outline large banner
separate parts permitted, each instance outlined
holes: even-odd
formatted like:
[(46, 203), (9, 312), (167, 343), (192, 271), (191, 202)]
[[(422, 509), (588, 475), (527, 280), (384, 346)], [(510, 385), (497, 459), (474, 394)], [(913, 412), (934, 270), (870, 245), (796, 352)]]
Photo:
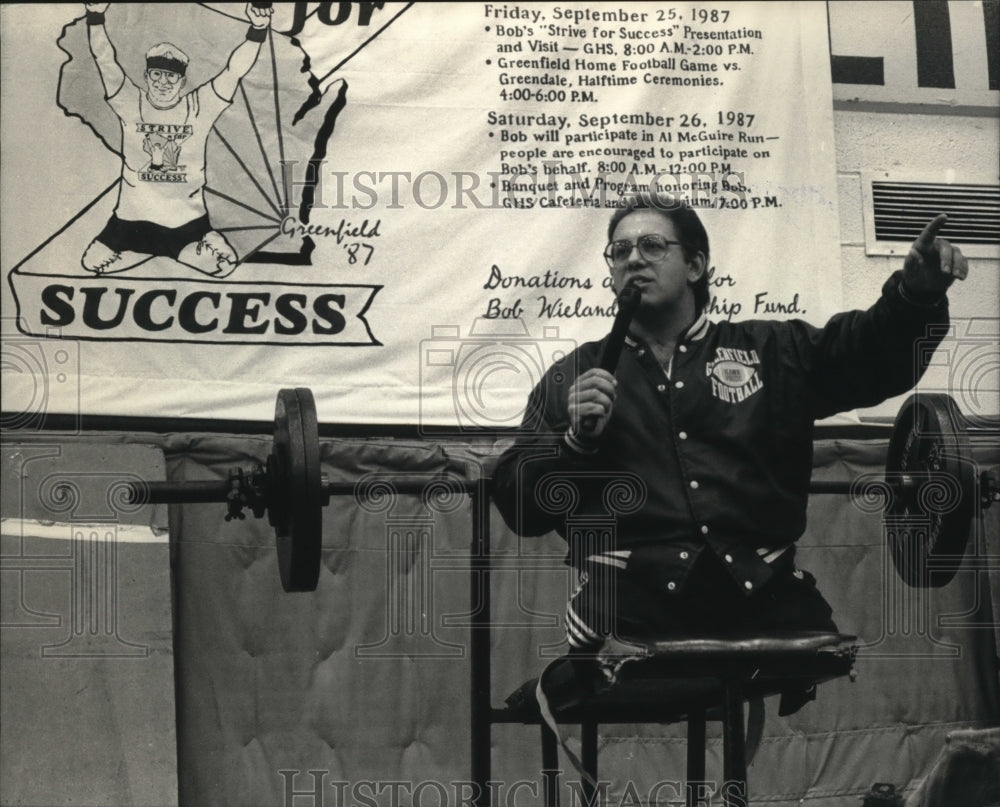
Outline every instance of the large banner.
[(3, 40), (4, 412), (23, 412), (25, 422), (52, 412), (268, 420), (278, 387), (310, 386), (323, 421), (469, 428), (515, 426), (528, 392), (554, 358), (607, 332), (616, 308), (603, 255), (609, 216), (627, 195), (646, 189), (668, 192), (697, 206), (711, 236), (711, 317), (801, 317), (819, 324), (840, 308), (841, 292), (828, 35), (824, 3), (372, 3), (276, 3), (272, 13), (242, 4), (91, 4), (89, 21), (84, 6), (4, 6)]

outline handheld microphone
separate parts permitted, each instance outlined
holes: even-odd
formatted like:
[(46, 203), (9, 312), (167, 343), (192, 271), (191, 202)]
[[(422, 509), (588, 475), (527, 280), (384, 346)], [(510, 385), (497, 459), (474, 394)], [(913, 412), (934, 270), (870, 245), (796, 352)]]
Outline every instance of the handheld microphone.
[(626, 285), (618, 297), (618, 309), (610, 332), (599, 357), (598, 366), (603, 369), (613, 374), (616, 369), (625, 340), (629, 326), (641, 302), (641, 289), (635, 285)]
[[(633, 284), (625, 285), (618, 298), (618, 309), (610, 332), (602, 348), (598, 361), (598, 365), (601, 369), (614, 374), (625, 342), (629, 326), (641, 302), (641, 289)], [(598, 417), (593, 415), (587, 415), (582, 420), (582, 425), (586, 431), (592, 430), (596, 424)]]

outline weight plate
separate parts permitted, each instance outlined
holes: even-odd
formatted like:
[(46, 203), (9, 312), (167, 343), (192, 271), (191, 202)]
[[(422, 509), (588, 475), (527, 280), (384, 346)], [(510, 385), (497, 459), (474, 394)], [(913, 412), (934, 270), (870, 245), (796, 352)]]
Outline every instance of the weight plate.
[(965, 431), (964, 418), (951, 396), (920, 393), (911, 396), (902, 406), (894, 424), (886, 461), (886, 479), (893, 487), (893, 496), (886, 513), (886, 537), (894, 566), (904, 582), (913, 587), (942, 587), (956, 575), (969, 538), (977, 501), (977, 477)]
[(321, 561), (322, 521), (321, 480), (317, 417), (314, 399), (309, 388), (280, 389), (276, 403), (273, 448), (268, 463), (268, 515), (275, 532), (279, 569), (282, 586), (286, 592), (314, 591), (317, 586)]

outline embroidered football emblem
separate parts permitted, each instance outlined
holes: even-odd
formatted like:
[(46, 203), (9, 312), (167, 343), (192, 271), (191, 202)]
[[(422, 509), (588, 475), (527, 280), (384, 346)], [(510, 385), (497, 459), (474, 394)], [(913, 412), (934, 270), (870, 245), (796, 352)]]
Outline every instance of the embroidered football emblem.
[(745, 400), (763, 387), (763, 382), (758, 371), (760, 360), (755, 350), (743, 350), (724, 348), (716, 348), (716, 359), (706, 363), (706, 373), (711, 379), (712, 394), (717, 398), (728, 403), (737, 403)]

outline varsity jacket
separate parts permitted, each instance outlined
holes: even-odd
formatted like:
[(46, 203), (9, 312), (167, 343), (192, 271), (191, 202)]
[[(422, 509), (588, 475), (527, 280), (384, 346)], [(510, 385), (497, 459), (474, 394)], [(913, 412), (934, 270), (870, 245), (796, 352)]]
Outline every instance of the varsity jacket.
[(911, 389), (923, 374), (948, 325), (947, 299), (930, 304), (915, 303), (900, 289), (901, 273), (896, 271), (884, 285), (879, 299), (869, 310), (841, 312), (820, 329), (801, 320), (713, 322), (702, 314), (680, 337), (668, 367), (663, 367), (644, 343), (629, 337), (616, 370), (618, 385), (612, 415), (596, 447), (583, 446), (569, 435), (567, 393), (578, 375), (598, 364), (602, 342), (588, 342), (549, 369), (531, 394), (516, 441), (502, 455), (492, 477), (493, 499), (508, 526), (522, 536), (540, 535), (555, 530), (570, 542), (566, 562), (581, 569), (594, 560), (643, 574), (655, 569), (657, 584), (681, 594), (689, 571), (702, 551), (714, 552), (748, 596), (763, 587), (781, 564), (775, 564), (804, 532), (812, 463), (814, 421), (844, 411), (870, 406)]

